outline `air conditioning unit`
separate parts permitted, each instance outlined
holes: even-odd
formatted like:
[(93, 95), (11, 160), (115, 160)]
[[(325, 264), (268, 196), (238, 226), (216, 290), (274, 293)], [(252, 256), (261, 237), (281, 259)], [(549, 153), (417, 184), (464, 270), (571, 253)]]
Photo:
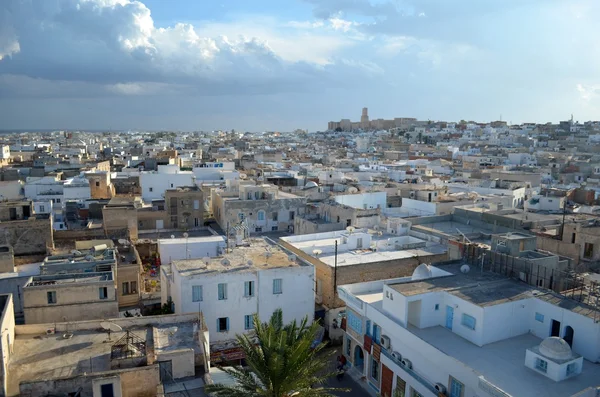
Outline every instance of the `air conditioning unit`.
[(389, 350), (391, 347), (391, 342), (389, 337), (385, 335), (381, 335), (381, 346), (386, 349)]
[(434, 387), (439, 394), (446, 394), (446, 388), (443, 384), (439, 383), (436, 383), (434, 386)]
[(400, 353), (396, 351), (393, 351), (395, 352), (391, 352), (393, 353), (391, 354), (394, 359), (401, 362), (402, 361), (402, 357)]
[(403, 360), (402, 358), (401, 364), (405, 367), (409, 369), (412, 369), (412, 362), (409, 360), (405, 358)]
[(53, 327), (46, 329), (46, 335), (54, 335), (55, 333), (55, 328)]

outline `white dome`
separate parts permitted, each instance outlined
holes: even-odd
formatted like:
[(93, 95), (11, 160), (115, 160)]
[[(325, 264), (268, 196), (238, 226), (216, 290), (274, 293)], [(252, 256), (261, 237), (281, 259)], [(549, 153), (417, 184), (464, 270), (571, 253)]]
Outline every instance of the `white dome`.
[(557, 360), (561, 360), (570, 359), (572, 355), (571, 349), (569, 345), (564, 339), (557, 337), (549, 337), (544, 339), (539, 346), (539, 350), (541, 354), (549, 358)]
[(309, 188), (318, 187), (318, 184), (316, 182), (312, 181), (308, 181), (305, 185), (305, 188)]
[(418, 266), (414, 271), (411, 278), (412, 281), (427, 279), (432, 277), (432, 271), (430, 266), (426, 264), (423, 263)]

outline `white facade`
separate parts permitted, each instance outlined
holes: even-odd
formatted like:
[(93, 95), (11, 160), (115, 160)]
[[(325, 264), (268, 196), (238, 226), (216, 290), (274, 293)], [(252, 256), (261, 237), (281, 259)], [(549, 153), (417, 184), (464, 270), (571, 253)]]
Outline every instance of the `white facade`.
[[(464, 276), (457, 266), (447, 273), (441, 268), (430, 267), (415, 270), (417, 277), (342, 286), (338, 288), (339, 295), (347, 304), (347, 320), (344, 351), (355, 369), (361, 371), (374, 388), (389, 387), (382, 383), (381, 374), (384, 366), (393, 372), (392, 391), (396, 388), (400, 379), (406, 382), (405, 395), (410, 396), (415, 391), (426, 397), (438, 395), (440, 390), (446, 390), (446, 395), (453, 397), (476, 396), (571, 396), (599, 383), (600, 369), (595, 363), (600, 360), (600, 326), (592, 317), (564, 308), (561, 302), (566, 299), (547, 291), (537, 291), (523, 284), (474, 269)], [(561, 373), (551, 373), (550, 364), (548, 370), (531, 368), (530, 350), (535, 352), (545, 339), (554, 334), (571, 341), (573, 354), (560, 368)], [(374, 350), (364, 351), (364, 334), (368, 334), (381, 349), (380, 361), (374, 359)], [(571, 367), (571, 372), (567, 374), (566, 363), (578, 362), (581, 367)], [(568, 381), (556, 382), (567, 377)]]
[(387, 196), (387, 192), (374, 192), (372, 193), (349, 194), (347, 195), (338, 195), (334, 198), (337, 203), (349, 206), (353, 208), (360, 209), (365, 209), (386, 208)]
[[(285, 323), (295, 320), (300, 321), (307, 316), (310, 322), (314, 316), (314, 266), (297, 266), (261, 269), (257, 268), (235, 271), (213, 272), (194, 274), (178, 270), (177, 266), (173, 265), (171, 277), (161, 274), (163, 286), (167, 283), (176, 313), (188, 313), (202, 311), (211, 337), (211, 341), (219, 342), (234, 339), (236, 334), (241, 334), (249, 331), (246, 326), (247, 317), (257, 313), (262, 321), (267, 321), (276, 309), (281, 308), (283, 312), (283, 319)], [(219, 299), (219, 284), (226, 284), (226, 299)], [(274, 293), (274, 279), (281, 280), (281, 293)], [(253, 296), (246, 296), (246, 282), (252, 282)], [(194, 299), (194, 287), (201, 287), (201, 300)], [(227, 319), (227, 330), (219, 329), (219, 319)]]
[(165, 191), (169, 189), (174, 189), (180, 187), (195, 185), (195, 178), (193, 172), (189, 171), (180, 171), (178, 166), (174, 165), (158, 165), (158, 171), (149, 171), (140, 173), (140, 184), (142, 191), (142, 199), (147, 202), (150, 201), (164, 198)]
[(158, 249), (162, 263), (169, 264), (174, 260), (178, 260), (194, 258), (205, 258), (203, 257), (213, 258), (222, 254), (226, 245), (224, 236), (211, 236), (209, 237), (193, 237), (189, 238), (161, 239), (158, 240)]

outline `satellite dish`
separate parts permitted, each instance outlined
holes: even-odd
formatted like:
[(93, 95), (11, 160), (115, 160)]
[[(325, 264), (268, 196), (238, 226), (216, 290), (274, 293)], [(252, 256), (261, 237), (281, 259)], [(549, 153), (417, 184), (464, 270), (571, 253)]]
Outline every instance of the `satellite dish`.
[(86, 261), (90, 261), (94, 260), (94, 257), (91, 255), (86, 255), (85, 258)]
[(173, 235), (170, 236), (172, 240), (173, 239), (176, 237)]
[(350, 233), (354, 232), (355, 230), (356, 229), (352, 226), (348, 226), (347, 228), (346, 226), (346, 230)]
[(210, 257), (203, 257), (202, 259), (204, 263), (208, 265), (209, 261), (210, 261)]
[(224, 266), (228, 266), (230, 265), (230, 261), (227, 259), (225, 258), (221, 260), (221, 264)]
[(186, 232), (182, 234), (184, 235), (183, 236), (184, 238), (188, 238), (189, 236), (190, 235)]
[(316, 256), (320, 256), (318, 255), (322, 254), (322, 250), (318, 249), (314, 249), (316, 250), (313, 250), (313, 254)]
[(248, 266), (253, 266), (253, 261), (252, 260), (248, 260), (247, 263)]
[(355, 187), (351, 187), (348, 189), (348, 193), (349, 193), (353, 194), (358, 192), (358, 189)]
[(465, 264), (460, 267), (460, 271), (465, 274), (469, 272), (470, 270), (470, 266)]
[(292, 262), (296, 261), (296, 255), (291, 254), (291, 255), (288, 256), (288, 260)]
[(78, 250), (73, 250), (72, 249), (71, 254), (76, 255), (83, 255), (81, 254), (83, 253)]
[(120, 239), (119, 238), (118, 243), (122, 245), (127, 245), (128, 243), (129, 242), (125, 239)]

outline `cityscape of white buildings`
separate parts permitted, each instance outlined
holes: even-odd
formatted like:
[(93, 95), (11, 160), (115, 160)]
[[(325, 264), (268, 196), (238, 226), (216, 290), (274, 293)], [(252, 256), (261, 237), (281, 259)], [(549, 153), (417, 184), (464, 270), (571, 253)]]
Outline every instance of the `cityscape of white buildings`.
[(536, 396), (594, 397), (600, 393), (600, 122), (523, 123), (456, 121), (420, 121), (413, 118), (371, 119), (365, 107), (358, 121), (330, 122), (322, 132), (114, 132), (56, 131), (47, 133), (19, 132), (0, 134), (0, 318), (1, 395), (97, 395), (109, 386), (118, 396), (167, 395), (183, 388), (200, 393), (205, 382), (228, 377), (217, 367), (245, 363), (235, 335), (253, 335), (253, 315), (265, 322), (279, 308), (286, 322), (305, 318), (322, 326), (319, 337), (346, 357), (349, 375), (362, 395), (479, 397)]

